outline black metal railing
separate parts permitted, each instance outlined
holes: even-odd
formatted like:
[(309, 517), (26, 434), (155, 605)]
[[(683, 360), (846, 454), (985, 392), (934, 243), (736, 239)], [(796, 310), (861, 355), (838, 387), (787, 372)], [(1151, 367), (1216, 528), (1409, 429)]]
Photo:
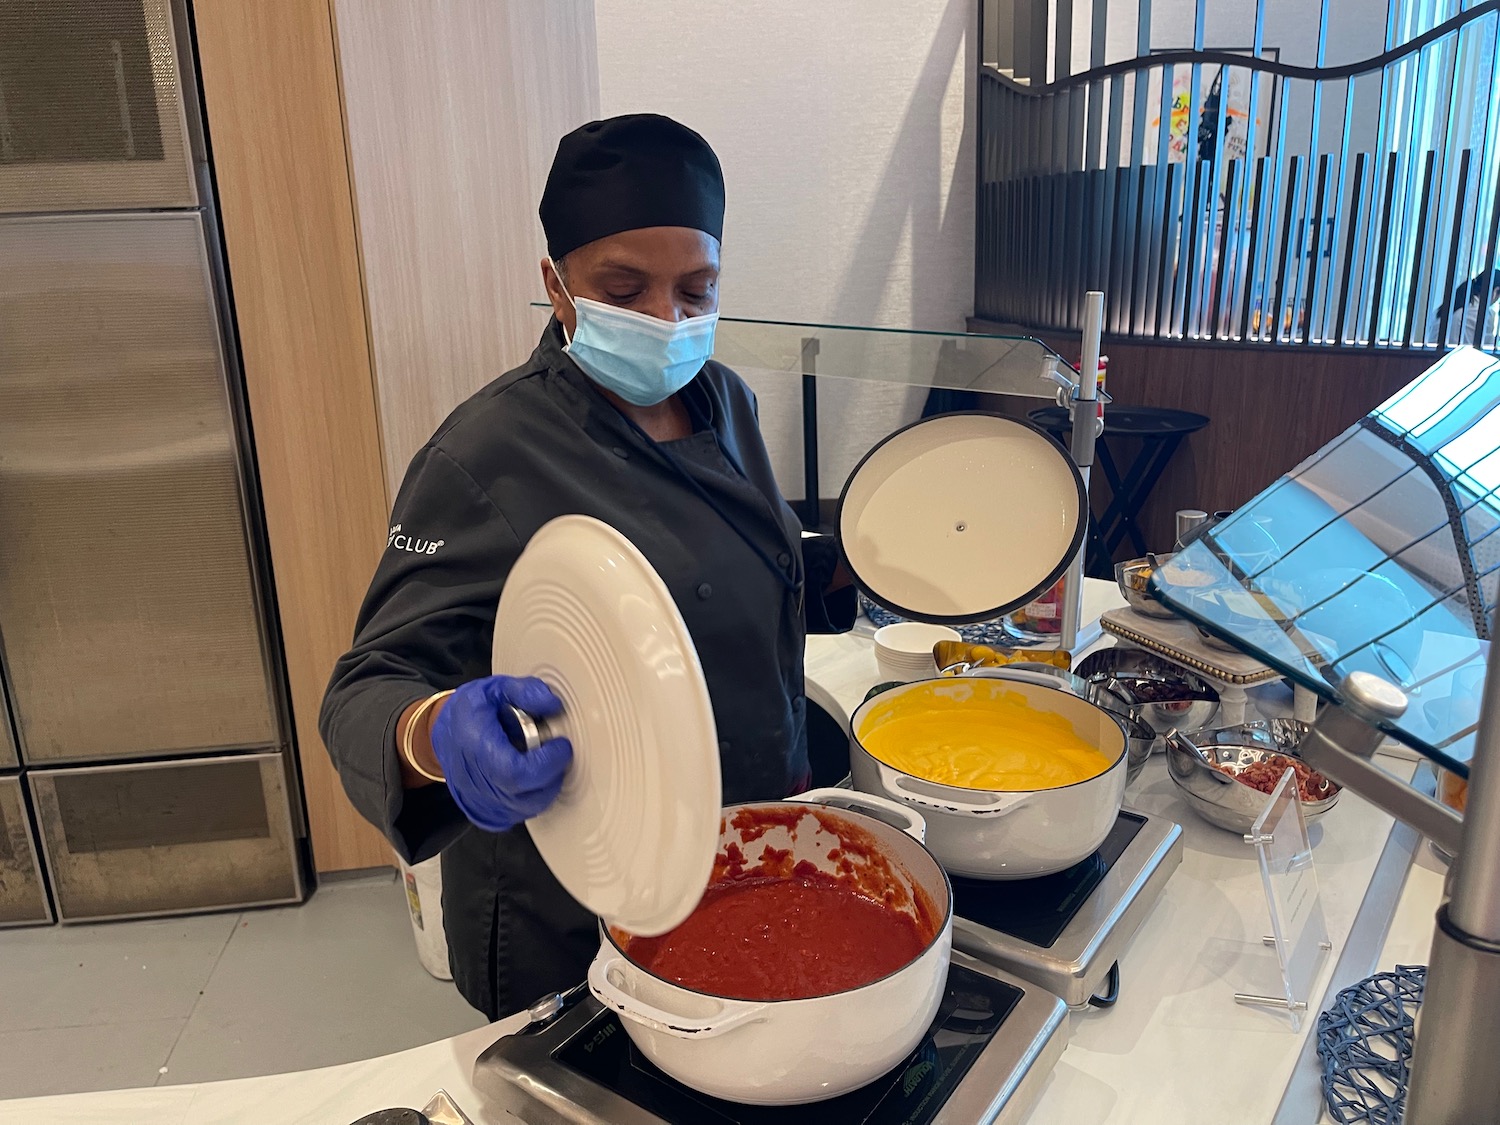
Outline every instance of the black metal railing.
[[(1500, 231), (1500, 0), (1484, 0), (1376, 56), (1341, 66), (1300, 67), (1252, 54), (1204, 50), (1168, 51), (1104, 65), (1045, 85), (1019, 83), (990, 64), (981, 68), (975, 315), (1036, 329), (1078, 330), (1085, 291), (1100, 288), (1107, 296), (1106, 331), (1114, 335), (1326, 346), (1432, 349), (1464, 342), (1494, 348), (1500, 297), (1495, 248)], [(1326, 23), (1316, 50), (1323, 60)]]

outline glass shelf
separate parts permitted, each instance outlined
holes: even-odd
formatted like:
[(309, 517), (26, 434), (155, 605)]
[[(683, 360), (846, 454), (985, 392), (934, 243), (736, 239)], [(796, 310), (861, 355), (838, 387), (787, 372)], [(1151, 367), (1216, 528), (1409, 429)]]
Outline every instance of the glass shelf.
[[(934, 414), (980, 409), (1022, 418), (1035, 400), (1056, 404), (1065, 386), (1072, 395), (1077, 371), (1061, 355), (1036, 338), (770, 321), (720, 316), (713, 358), (740, 375), (756, 397), (759, 426), (780, 488), (809, 532), (830, 533), (836, 524), (838, 499), (850, 474), (871, 449), (894, 432)], [(1077, 612), (1081, 605), (1082, 551), (1068, 561), (1060, 631), (1034, 636), (1006, 627), (1006, 635), (1016, 643), (1070, 646), (1076, 638)], [(531, 302), (527, 308), (539, 336), (553, 319), (551, 303)]]
[(1469, 774), (1500, 572), (1500, 359), (1466, 347), (1451, 353), (1354, 426), (1165, 563), (1152, 577), (1151, 589), (1160, 600), (1212, 634), (1249, 653), (1330, 701), (1343, 703), (1338, 684), (1353, 670), (1368, 671), (1403, 688), (1410, 702), (1404, 716), (1381, 724), (1386, 732), (1463, 778)]
[[(1054, 401), (1058, 386), (1051, 377), (1054, 369), (1072, 374), (1072, 365), (1036, 338), (770, 321), (720, 316), (714, 358), (745, 377), (756, 373), (799, 374), (944, 390), (1013, 395)], [(539, 331), (551, 316), (551, 304), (532, 303)]]

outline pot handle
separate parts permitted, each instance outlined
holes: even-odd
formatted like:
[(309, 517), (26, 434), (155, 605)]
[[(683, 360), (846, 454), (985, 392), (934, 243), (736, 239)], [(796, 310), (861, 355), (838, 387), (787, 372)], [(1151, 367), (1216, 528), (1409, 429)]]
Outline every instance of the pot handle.
[(882, 763), (877, 762), (881, 785), (885, 792), (900, 801), (938, 812), (958, 812), (976, 816), (997, 817), (1013, 811), (1029, 802), (1031, 793), (1016, 794), (994, 793), (989, 801), (972, 801), (956, 795), (938, 797), (911, 787), (912, 778)]
[(676, 1014), (646, 1003), (629, 994), (611, 980), (611, 973), (617, 970), (623, 971), (629, 963), (623, 956), (605, 954), (603, 950), (590, 965), (587, 979), (590, 991), (602, 1004), (619, 1012), (627, 1018), (675, 1038), (687, 1040), (710, 1038), (729, 1031), (758, 1017), (767, 1004), (719, 999), (720, 1011), (709, 1017), (692, 1017)]
[(837, 808), (841, 807), (873, 814), (876, 818), (892, 825), (919, 842), (925, 842), (926, 820), (908, 805), (896, 800), (855, 790), (836, 787), (827, 787), (810, 790), (787, 799), (793, 802), (826, 805)]

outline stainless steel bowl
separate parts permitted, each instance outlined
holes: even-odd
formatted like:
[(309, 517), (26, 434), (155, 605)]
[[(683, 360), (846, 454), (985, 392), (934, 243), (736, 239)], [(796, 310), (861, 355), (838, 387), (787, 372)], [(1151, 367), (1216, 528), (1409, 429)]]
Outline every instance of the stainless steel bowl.
[[(1190, 738), (1179, 733), (1166, 739), (1169, 773), (1190, 808), (1212, 824), (1240, 834), (1249, 833), (1266, 805), (1269, 796), (1210, 766), (1204, 757), (1237, 771), (1275, 754), (1299, 759), (1298, 748), (1310, 725), (1285, 718), (1202, 732)], [(1310, 822), (1319, 818), (1337, 803), (1340, 791), (1336, 789), (1331, 796), (1318, 801), (1302, 803), (1304, 818)]]
[(1249, 745), (1300, 758), (1300, 745), (1311, 729), (1310, 724), (1290, 718), (1278, 718), (1268, 720), (1262, 719), (1232, 726), (1203, 730), (1192, 737), (1193, 743), (1203, 747), (1240, 746)]
[(1158, 735), (1154, 729), (1146, 723), (1126, 712), (1115, 714), (1126, 733), (1128, 758), (1127, 769), (1127, 785), (1134, 781), (1144, 768), (1146, 763), (1160, 744), (1164, 744), (1164, 737)]
[(1118, 588), (1128, 604), (1134, 610), (1146, 616), (1159, 619), (1174, 619), (1178, 616), (1175, 612), (1156, 600), (1147, 591), (1147, 583), (1153, 571), (1171, 559), (1171, 554), (1156, 557), (1155, 563), (1145, 557), (1116, 564), (1115, 573)]
[(1160, 735), (1174, 728), (1184, 734), (1195, 734), (1206, 726), (1218, 711), (1219, 694), (1206, 680), (1162, 658), (1143, 650), (1115, 647), (1096, 652), (1083, 659), (1074, 672), (1090, 683), (1098, 685), (1127, 698), (1131, 716), (1144, 722)]

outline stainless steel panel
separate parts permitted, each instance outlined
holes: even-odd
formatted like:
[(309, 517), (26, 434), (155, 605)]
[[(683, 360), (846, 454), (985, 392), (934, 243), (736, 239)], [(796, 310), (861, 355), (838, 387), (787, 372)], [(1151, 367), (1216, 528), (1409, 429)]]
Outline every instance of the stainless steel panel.
[(26, 773), (61, 920), (72, 921), (198, 911), (301, 900), (303, 889), (288, 806), (282, 755), (269, 753), (181, 761), (30, 771)]
[(1091, 894), (1086, 905), (1051, 946), (1042, 948), (961, 917), (955, 917), (953, 932), (954, 948), (991, 966), (1005, 970), (1063, 999), (1070, 1007), (1083, 1009), (1104, 983), (1109, 972), (1154, 907), (1170, 877), (1180, 865), (1184, 849), (1181, 826), (1152, 815)]
[(50, 0), (45, 4), (0, 4), (0, 212), (89, 210), (196, 205), (197, 197), (192, 173), (170, 0)]
[(17, 768), (19, 764), (18, 756), (12, 730), (12, 721), (7, 693), (5, 687), (3, 674), (0, 674), (0, 770)]
[(52, 922), (53, 915), (41, 874), (37, 851), (28, 816), (20, 779), (15, 777), (2, 777), (0, 781), (0, 927)]
[(280, 742), (245, 531), (238, 465), (201, 221), (195, 214), (0, 219), (0, 596), (0, 610), (22, 755), (31, 764), (173, 755), (210, 748), (260, 748)]

